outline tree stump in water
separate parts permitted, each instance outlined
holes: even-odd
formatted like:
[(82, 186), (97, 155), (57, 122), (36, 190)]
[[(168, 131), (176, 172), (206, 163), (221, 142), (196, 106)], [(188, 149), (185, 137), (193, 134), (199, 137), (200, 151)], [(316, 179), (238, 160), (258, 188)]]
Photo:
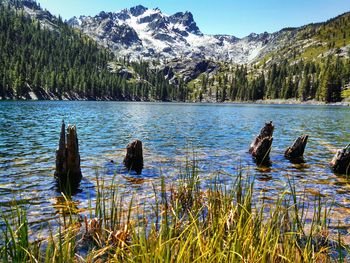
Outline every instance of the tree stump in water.
[(295, 140), (292, 146), (287, 149), (285, 153), (285, 157), (290, 160), (298, 162), (302, 162), (303, 160), (303, 156), (308, 139), (309, 136), (307, 135), (302, 135)]
[(126, 168), (130, 171), (130, 170), (134, 171), (138, 174), (141, 174), (143, 167), (143, 154), (142, 143), (140, 140), (136, 140), (131, 143), (127, 145), (126, 151), (126, 155), (124, 159), (124, 164)]
[(250, 147), (249, 152), (251, 154), (258, 164), (258, 165), (263, 164), (268, 164), (270, 159), (269, 156), (271, 150), (273, 139), (273, 135), (274, 127), (271, 120), (271, 122), (269, 123), (265, 123), (265, 126), (261, 129), (260, 133), (255, 139), (252, 143)]
[(62, 124), (59, 143), (59, 147), (56, 153), (56, 165), (55, 178), (57, 179), (59, 186), (61, 190), (70, 190), (72, 193), (78, 187), (81, 180), (82, 176), (80, 165), (80, 156), (79, 152), (78, 139), (76, 131), (76, 126), (69, 125), (67, 129), (67, 134), (66, 136), (65, 124), (63, 120)]
[(338, 150), (336, 154), (330, 164), (330, 165), (332, 169), (335, 173), (340, 174), (350, 175), (350, 143), (348, 146), (341, 150)]

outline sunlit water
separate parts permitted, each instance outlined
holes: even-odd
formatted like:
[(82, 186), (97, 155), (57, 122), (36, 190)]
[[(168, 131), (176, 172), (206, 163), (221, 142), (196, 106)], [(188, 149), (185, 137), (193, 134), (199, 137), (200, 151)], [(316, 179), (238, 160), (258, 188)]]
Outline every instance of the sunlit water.
[[(267, 197), (275, 198), (287, 189), (288, 178), (294, 178), (298, 192), (324, 195), (329, 202), (334, 201), (334, 225), (340, 220), (345, 232), (350, 226), (350, 185), (347, 179), (333, 174), (328, 165), (336, 150), (345, 147), (350, 141), (350, 108), (329, 106), (265, 105), (229, 105), (150, 103), (88, 102), (0, 102), (0, 207), (3, 212), (8, 212), (14, 199), (28, 208), (29, 220), (33, 229), (43, 229), (55, 223), (57, 212), (55, 207), (59, 200), (54, 178), (55, 153), (58, 143), (61, 120), (77, 125), (84, 180), (81, 182), (80, 191), (74, 198), (80, 209), (86, 208), (89, 198), (95, 196), (96, 170), (104, 178), (112, 178), (115, 173), (119, 186), (130, 195), (146, 196), (152, 191), (151, 182), (157, 182), (162, 174), (170, 181), (175, 179), (185, 163), (186, 157), (196, 156), (203, 179), (218, 175), (222, 182), (229, 184), (235, 176), (240, 166), (244, 168), (244, 173), (255, 176), (257, 193), (264, 192)], [(271, 154), (272, 165), (270, 169), (258, 170), (247, 150), (251, 142), (266, 121), (274, 121), (275, 129), (273, 147)], [(144, 142), (145, 168), (141, 176), (146, 181), (135, 184), (123, 170), (121, 165), (126, 145), (136, 137)], [(305, 155), (306, 164), (300, 166), (292, 164), (283, 157), (284, 151), (296, 138), (305, 133), (310, 135)]]

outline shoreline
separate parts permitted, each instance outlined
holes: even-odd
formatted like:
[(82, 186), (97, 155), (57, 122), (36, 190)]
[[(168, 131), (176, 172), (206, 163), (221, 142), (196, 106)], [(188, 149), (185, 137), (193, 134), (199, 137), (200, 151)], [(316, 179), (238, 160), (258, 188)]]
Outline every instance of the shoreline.
[(0, 102), (19, 101), (94, 101), (99, 102), (97, 101), (104, 102), (136, 102), (134, 103), (140, 102), (145, 103), (143, 102), (150, 103), (170, 103), (199, 104), (197, 105), (204, 104), (215, 104), (220, 105), (231, 104), (235, 104), (250, 105), (248, 104), (257, 105), (301, 105), (324, 106), (339, 106), (350, 107), (350, 101), (344, 101), (332, 103), (327, 103), (319, 101), (313, 100), (306, 101), (302, 101), (295, 99), (286, 99), (288, 100), (280, 99), (272, 99), (252, 101), (227, 101), (223, 102), (207, 101), (197, 102), (199, 101), (172, 101), (150, 100), (117, 100), (117, 99), (102, 97), (104, 98), (92, 98), (94, 99), (89, 98), (75, 97), (67, 99), (67, 98), (62, 99), (54, 98), (46, 99), (30, 98), (22, 98), (18, 99), (12, 98), (4, 98), (0, 97)]
[(313, 100), (306, 101), (302, 101), (294, 99), (290, 99), (286, 100), (278, 99), (272, 100), (268, 99), (270, 100), (259, 100), (254, 102), (254, 104), (265, 104), (284, 105), (311, 105), (330, 106), (350, 106), (350, 101), (344, 101), (332, 103), (327, 103), (319, 101)]

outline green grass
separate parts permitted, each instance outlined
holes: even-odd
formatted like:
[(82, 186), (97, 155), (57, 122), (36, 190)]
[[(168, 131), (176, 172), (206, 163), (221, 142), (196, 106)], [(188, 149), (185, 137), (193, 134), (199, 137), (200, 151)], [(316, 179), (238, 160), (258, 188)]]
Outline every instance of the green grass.
[(347, 99), (349, 99), (350, 97), (350, 88), (343, 90), (342, 93), (342, 98)]
[[(336, 240), (331, 240), (327, 226), (330, 210), (324, 206), (322, 198), (318, 196), (313, 204), (305, 203), (305, 196), (297, 194), (292, 178), (283, 194), (270, 203), (266, 203), (264, 196), (254, 193), (254, 180), (240, 173), (233, 176), (234, 182), (230, 185), (223, 185), (217, 177), (204, 189), (195, 161), (187, 164), (186, 168), (177, 181), (170, 184), (163, 178), (153, 185), (153, 198), (149, 198), (149, 203), (137, 206), (133, 198), (127, 202), (119, 192), (115, 177), (110, 185), (97, 175), (97, 195), (95, 205), (87, 208), (90, 214), (90, 219), (79, 220), (78, 211), (68, 197), (62, 202), (61, 225), (57, 234), (52, 234), (44, 241), (32, 243), (28, 241), (28, 223), (25, 211), (17, 206), (12, 217), (3, 217), (6, 225), (3, 235), (5, 243), (0, 250), (0, 257), (3, 262), (317, 262), (342, 261), (345, 247), (341, 243), (341, 236)], [(335, 258), (330, 258), (330, 253), (337, 253)]]

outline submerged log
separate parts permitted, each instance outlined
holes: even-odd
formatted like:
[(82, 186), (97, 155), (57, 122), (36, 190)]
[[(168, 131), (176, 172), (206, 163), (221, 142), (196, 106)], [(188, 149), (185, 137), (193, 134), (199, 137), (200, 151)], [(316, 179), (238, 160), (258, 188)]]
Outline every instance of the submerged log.
[(265, 126), (261, 129), (260, 133), (255, 139), (252, 143), (250, 147), (249, 152), (253, 157), (259, 165), (262, 164), (269, 163), (270, 158), (269, 157), (270, 152), (271, 150), (273, 139), (273, 135), (274, 127), (271, 120), (271, 122), (267, 123), (265, 123)]
[(285, 153), (285, 157), (290, 160), (295, 160), (295, 161), (304, 159), (303, 158), (303, 156), (308, 139), (309, 136), (307, 135), (302, 135), (295, 140), (292, 146), (287, 149)]
[(341, 150), (338, 150), (336, 154), (330, 164), (330, 165), (332, 169), (335, 173), (340, 174), (350, 175), (350, 143), (348, 146)]
[(124, 159), (124, 164), (126, 168), (130, 171), (134, 171), (138, 174), (141, 174), (143, 167), (143, 154), (142, 143), (140, 140), (136, 140), (131, 143), (127, 145), (126, 151), (126, 155)]
[(81, 180), (82, 176), (80, 165), (80, 156), (79, 152), (78, 139), (75, 125), (69, 125), (67, 129), (67, 133), (66, 135), (65, 124), (63, 120), (62, 124), (58, 150), (56, 152), (56, 166), (55, 177), (58, 182), (59, 186), (62, 190), (69, 190), (73, 192), (78, 187)]

